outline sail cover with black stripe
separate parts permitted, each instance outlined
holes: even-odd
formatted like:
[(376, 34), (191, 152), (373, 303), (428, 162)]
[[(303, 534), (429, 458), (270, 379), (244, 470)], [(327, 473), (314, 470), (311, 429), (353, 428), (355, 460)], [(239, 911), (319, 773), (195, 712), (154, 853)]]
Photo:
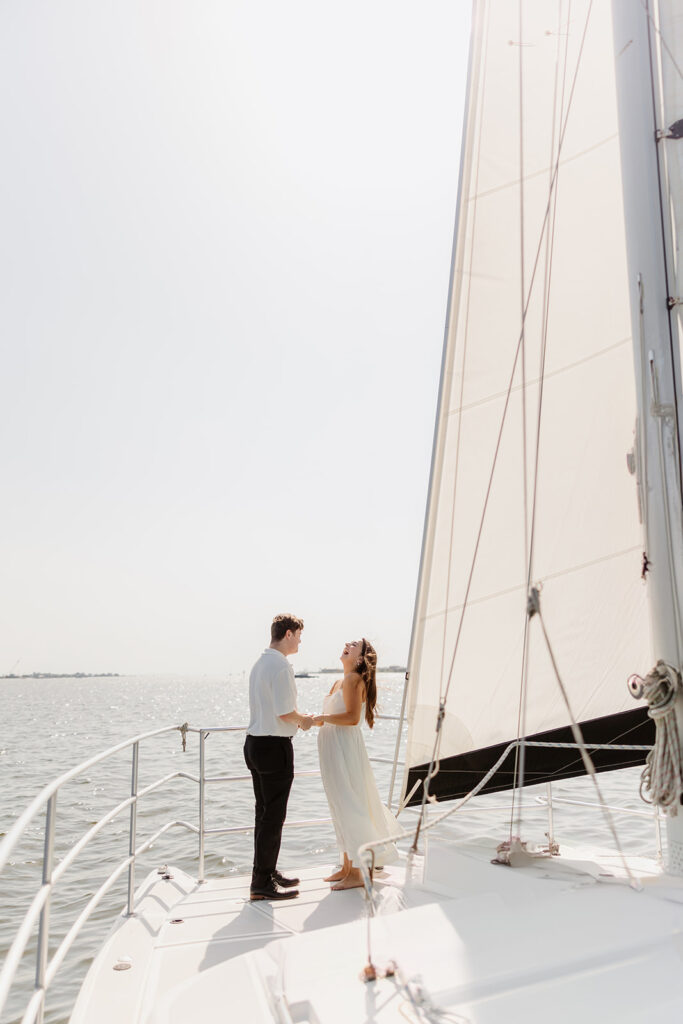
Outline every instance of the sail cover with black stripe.
[[(467, 793), (517, 736), (572, 742), (567, 713), (537, 620), (530, 620), (525, 641), (527, 581), (540, 585), (543, 617), (576, 720), (584, 725), (586, 742), (652, 743), (653, 726), (626, 690), (629, 674), (647, 672), (651, 655), (636, 477), (628, 473), (627, 454), (634, 445), (636, 405), (625, 249), (610, 7), (606, 0), (527, 0), (520, 6), (507, 0), (485, 0), (475, 5), (456, 237), (430, 490), (411, 651), (408, 702), (409, 732), (403, 795), (409, 794), (433, 756), (438, 707), (446, 699), (439, 753), (440, 769), (429, 790), (442, 800)], [(578, 752), (526, 748), (525, 785), (583, 773)], [(599, 770), (643, 762), (643, 753), (617, 751), (595, 754)], [(504, 789), (514, 784), (513, 754), (487, 788)], [(419, 785), (410, 802), (422, 799)]]

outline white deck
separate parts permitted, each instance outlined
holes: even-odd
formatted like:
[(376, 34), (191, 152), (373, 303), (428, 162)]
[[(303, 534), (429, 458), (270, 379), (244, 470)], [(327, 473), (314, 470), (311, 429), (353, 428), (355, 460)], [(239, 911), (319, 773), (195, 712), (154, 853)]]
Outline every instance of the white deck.
[[(271, 941), (365, 919), (366, 903), (363, 889), (335, 892), (321, 878), (329, 872), (319, 867), (296, 872), (301, 879), (298, 898), (278, 903), (249, 900), (249, 876), (229, 876), (199, 884), (183, 872), (171, 867), (172, 878), (166, 881), (156, 872), (151, 873), (137, 892), (135, 917), (119, 920), (112, 935), (99, 954), (87, 978), (71, 1019), (71, 1024), (124, 1019), (133, 1024), (156, 1020), (155, 1008), (169, 991), (219, 965), (224, 965), (247, 952), (265, 947)], [(387, 889), (394, 888), (399, 899), (405, 871), (401, 866), (379, 872), (377, 886)], [(115, 971), (112, 966), (126, 957), (134, 964), (129, 970)], [(430, 894), (414, 895), (416, 905), (434, 899)]]
[[(373, 962), (381, 969), (394, 960), (407, 980), (420, 979), (431, 1005), (450, 1012), (444, 1022), (571, 1022), (675, 1020), (683, 1017), (683, 881), (666, 878), (649, 862), (634, 863), (645, 888), (637, 893), (618, 879), (619, 869), (607, 859), (582, 863), (566, 857), (539, 861), (519, 870), (489, 864), (493, 848), (431, 845), (424, 882), (403, 887), (404, 867), (388, 868), (378, 878), (383, 913), (371, 920)], [(141, 888), (136, 918), (122, 919), (92, 967), (72, 1018), (72, 1024), (106, 1024), (110, 1021), (143, 1024), (298, 1021), (313, 1024), (437, 1020), (437, 1016), (419, 1016), (396, 976), (365, 984), (359, 977), (366, 962), (368, 924), (363, 889), (332, 893), (319, 868), (303, 871), (300, 897), (283, 903), (249, 902), (247, 876), (212, 880), (201, 886), (179, 871), (168, 882), (152, 874)], [(118, 959), (131, 957), (131, 970), (112, 970)]]

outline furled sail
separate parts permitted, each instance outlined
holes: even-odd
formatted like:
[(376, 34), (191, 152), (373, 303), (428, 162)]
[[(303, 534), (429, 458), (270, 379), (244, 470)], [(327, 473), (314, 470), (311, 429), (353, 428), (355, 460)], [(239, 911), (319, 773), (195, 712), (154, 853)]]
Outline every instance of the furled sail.
[(661, 122), (668, 137), (678, 144), (662, 146), (660, 155), (663, 166), (664, 188), (671, 217), (673, 238), (668, 239), (674, 279), (670, 282), (671, 295), (678, 300), (677, 304), (678, 336), (683, 335), (683, 199), (681, 192), (683, 182), (683, 72), (675, 56), (683, 53), (683, 10), (678, 0), (665, 0), (659, 6), (659, 31), (657, 38), (661, 71)]
[[(429, 500), (411, 649), (407, 703), (409, 723), (404, 798), (424, 774), (434, 751), (438, 707), (443, 704), (438, 773), (429, 788), (440, 799), (467, 793), (515, 738), (571, 740), (567, 714), (542, 632), (526, 616), (528, 584), (539, 584), (545, 626), (564, 685), (587, 742), (635, 744), (652, 742), (652, 725), (627, 692), (628, 675), (650, 668), (651, 652), (636, 478), (627, 471), (627, 452), (633, 447), (636, 413), (610, 10), (608, 0), (523, 0), (484, 0), (475, 4), (456, 236)], [(527, 748), (524, 784), (583, 773), (578, 752)], [(641, 763), (644, 754), (614, 750), (594, 756), (598, 770)], [(516, 782), (513, 753), (486, 789), (506, 789)]]

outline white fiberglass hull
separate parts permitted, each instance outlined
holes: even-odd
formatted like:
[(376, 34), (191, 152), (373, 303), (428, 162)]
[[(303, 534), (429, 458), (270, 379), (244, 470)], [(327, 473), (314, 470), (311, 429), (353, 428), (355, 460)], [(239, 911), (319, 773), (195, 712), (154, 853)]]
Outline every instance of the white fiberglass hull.
[[(306, 872), (300, 898), (283, 904), (249, 903), (247, 877), (217, 880), (199, 886), (181, 872), (165, 882), (152, 875), (142, 888), (136, 918), (122, 921), (93, 965), (71, 1019), (73, 1024), (127, 1020), (131, 1024), (300, 1021), (322, 1024), (454, 1020), (476, 1024), (517, 1021), (624, 1021), (674, 1020), (683, 1013), (683, 985), (680, 980), (683, 951), (683, 882), (663, 875), (652, 862), (630, 862), (644, 887), (639, 893), (627, 885), (608, 855), (581, 861), (565, 855), (514, 869), (491, 865), (492, 847), (471, 844), (442, 846), (432, 840), (425, 880), (403, 887), (403, 867), (385, 871), (379, 881), (381, 913), (370, 921), (372, 959), (381, 976), (393, 962), (398, 972), (369, 983), (360, 979), (367, 960), (368, 923), (362, 889), (333, 894), (314, 869)], [(128, 956), (132, 968), (114, 972), (113, 965)]]

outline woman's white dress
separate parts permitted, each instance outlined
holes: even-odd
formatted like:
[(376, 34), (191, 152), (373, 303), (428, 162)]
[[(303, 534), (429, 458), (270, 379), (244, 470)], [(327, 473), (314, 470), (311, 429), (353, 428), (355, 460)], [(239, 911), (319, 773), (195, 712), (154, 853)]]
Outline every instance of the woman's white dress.
[[(330, 808), (340, 852), (345, 852), (358, 867), (358, 847), (366, 843), (400, 831), (397, 820), (381, 802), (361, 731), (366, 709), (362, 704), (360, 722), (355, 726), (341, 726), (325, 723), (318, 731), (318, 747), (322, 780)], [(346, 711), (342, 689), (324, 697), (323, 714), (340, 714)], [(383, 865), (398, 860), (398, 852), (393, 842), (376, 849), (376, 865)]]

